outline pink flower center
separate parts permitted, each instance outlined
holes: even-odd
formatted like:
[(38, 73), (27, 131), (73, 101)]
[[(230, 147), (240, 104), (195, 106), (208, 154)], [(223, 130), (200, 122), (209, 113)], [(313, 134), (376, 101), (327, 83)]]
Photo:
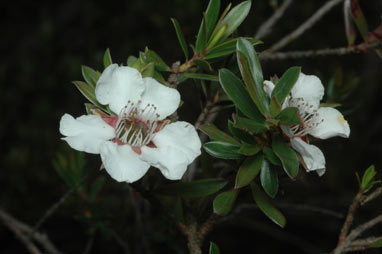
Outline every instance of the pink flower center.
[(145, 146), (155, 147), (155, 145), (151, 142), (156, 133), (164, 126), (159, 120), (160, 115), (156, 113), (157, 108), (152, 104), (148, 104), (143, 107), (140, 100), (136, 105), (134, 102), (128, 101), (127, 105), (123, 108), (118, 116), (103, 118), (104, 121), (114, 128), (115, 132), (115, 138), (112, 140), (119, 145), (130, 145), (136, 154), (141, 154), (141, 147), (147, 145)]
[(318, 111), (317, 110), (314, 106), (305, 101), (304, 99), (299, 97), (300, 98), (292, 98), (288, 101), (289, 107), (297, 107), (301, 121), (301, 124), (297, 125), (294, 125), (289, 128), (291, 133), (292, 133), (292, 137), (303, 137), (307, 135), (311, 130), (315, 128), (324, 121), (319, 115)]

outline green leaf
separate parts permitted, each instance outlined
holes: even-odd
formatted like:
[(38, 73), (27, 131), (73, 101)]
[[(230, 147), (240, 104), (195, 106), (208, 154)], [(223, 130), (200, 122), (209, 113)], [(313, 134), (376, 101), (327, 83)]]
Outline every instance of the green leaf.
[(76, 86), (86, 99), (87, 99), (93, 104), (98, 107), (102, 109), (104, 109), (104, 105), (103, 107), (97, 100), (95, 94), (95, 88), (84, 82), (80, 81), (73, 81), (72, 83)]
[(213, 202), (213, 207), (214, 213), (220, 215), (224, 216), (228, 214), (231, 210), (237, 197), (238, 191), (239, 190), (231, 190), (229, 191), (223, 192), (217, 195)]
[(257, 143), (253, 137), (252, 135), (251, 135), (247, 132), (234, 127), (234, 123), (232, 121), (228, 120), (228, 128), (232, 135), (240, 140), (241, 140), (247, 143), (255, 145)]
[(250, 132), (256, 134), (264, 132), (268, 130), (268, 128), (264, 120), (260, 121), (255, 121), (257, 120), (241, 117), (237, 116), (239, 115), (234, 115), (234, 127)]
[(270, 109), (273, 116), (277, 116), (280, 112), (281, 110), (281, 106), (293, 87), (297, 80), (300, 74), (301, 68), (299, 67), (291, 67), (283, 74), (279, 81), (275, 86), (275, 87), (272, 92)]
[(185, 56), (186, 60), (188, 60), (189, 56), (187, 44), (185, 40), (184, 36), (178, 21), (174, 18), (171, 18), (171, 20), (174, 26), (178, 39), (179, 42)]
[(227, 183), (227, 180), (221, 179), (209, 178), (211, 179), (204, 179), (195, 181), (187, 182), (180, 182), (167, 185), (160, 186), (156, 191), (161, 194), (174, 196), (191, 197), (201, 197), (210, 195), (222, 189)]
[(198, 73), (184, 73), (181, 75), (187, 78), (190, 78), (197, 79), (213, 81), (217, 81), (219, 80), (217, 76), (213, 75)]
[(91, 186), (90, 192), (89, 195), (89, 200), (94, 202), (98, 194), (102, 188), (104, 184), (105, 180), (105, 178), (103, 177), (97, 177), (97, 178), (93, 183)]
[(112, 64), (112, 59), (111, 57), (109, 48), (107, 48), (104, 54), (103, 60), (104, 68), (106, 68), (110, 65)]
[(237, 59), (239, 67), (241, 73), (247, 88), (250, 96), (257, 106), (260, 112), (265, 116), (269, 115), (269, 102), (264, 90), (262, 69), (256, 52), (250, 42), (242, 38), (237, 41), (236, 49), (237, 47)]
[(264, 148), (263, 146), (263, 152), (265, 156), (265, 157), (271, 164), (282, 167), (282, 164), (280, 160), (273, 151), (270, 147), (265, 146)]
[(194, 58), (193, 63), (201, 69), (207, 72), (213, 72), (213, 70), (210, 64), (206, 61), (202, 59), (195, 59)]
[(244, 143), (240, 148), (239, 153), (248, 156), (252, 156), (258, 153), (261, 149), (260, 149), (259, 145), (255, 144), (257, 145), (248, 144)]
[(167, 86), (169, 85), (167, 81), (166, 81), (161, 73), (157, 71), (154, 71), (154, 73), (152, 77), (160, 83)]
[(260, 120), (264, 118), (258, 110), (256, 106), (250, 97), (242, 82), (228, 69), (219, 69), (219, 81), (225, 92), (234, 103), (239, 109), (241, 111), (247, 116), (252, 119), (256, 119)]
[(278, 177), (277, 172), (274, 168), (270, 167), (268, 160), (264, 160), (261, 169), (260, 178), (261, 184), (266, 193), (272, 198), (276, 196), (278, 189)]
[(243, 156), (239, 153), (240, 146), (232, 144), (225, 142), (217, 141), (213, 141), (205, 144), (203, 146), (207, 153), (214, 157), (225, 159), (239, 159)]
[(359, 5), (358, 0), (352, 0), (351, 2), (351, 6), (352, 16), (355, 23), (362, 36), (363, 40), (367, 41), (369, 38), (369, 31), (367, 22), (362, 10)]
[(286, 224), (286, 220), (283, 214), (275, 207), (274, 207), (269, 199), (257, 184), (252, 183), (251, 186), (252, 189), (252, 193), (254, 200), (264, 214), (275, 223), (281, 227), (284, 228)]
[(199, 127), (200, 130), (210, 137), (210, 139), (217, 141), (221, 141), (237, 145), (240, 145), (240, 142), (239, 142), (235, 139), (226, 133), (218, 129), (215, 125), (211, 124), (207, 124)]
[(249, 157), (246, 158), (243, 163), (240, 167), (236, 175), (235, 188), (241, 188), (248, 185), (257, 176), (261, 169), (264, 159), (263, 155), (260, 154), (255, 156)]
[(366, 169), (365, 173), (363, 175), (361, 183), (362, 186), (366, 186), (374, 177), (376, 174), (375, 167), (376, 166), (372, 165), (370, 167)]
[[(235, 39), (232, 39), (217, 45), (208, 50), (207, 55), (203, 58), (206, 60), (222, 57), (232, 54), (237, 51), (236, 50), (236, 45), (238, 38), (233, 38)], [(243, 38), (247, 40), (252, 44), (250, 45), (255, 45), (263, 43), (259, 40), (254, 40), (253, 38), (249, 37), (245, 37)]]
[[(212, 33), (212, 32), (218, 18), (220, 10), (220, 0), (210, 0), (210, 1), (205, 13), (205, 18), (207, 30), (207, 40)], [(204, 18), (203, 21), (201, 22), (204, 22)]]
[(136, 62), (140, 60), (134, 56), (129, 56), (127, 60), (127, 66), (132, 67), (134, 65), (135, 65)]
[(371, 165), (365, 172), (363, 175), (361, 182), (361, 184), (360, 188), (364, 190), (364, 192), (366, 192), (371, 189), (372, 185), (369, 188), (369, 186), (371, 182), (375, 176), (377, 172), (375, 170), (375, 166), (373, 165)]
[(86, 82), (87, 83), (94, 88), (95, 88), (97, 82), (101, 74), (101, 73), (98, 72), (87, 66), (84, 66), (84, 65), (80, 68), (82, 69), (82, 73), (83, 77)]
[(206, 18), (205, 13), (203, 13), (203, 17), (199, 30), (196, 41), (195, 46), (195, 54), (200, 53), (204, 54), (203, 53), (206, 47), (208, 38), (207, 37), (207, 29)]
[(374, 242), (369, 245), (370, 248), (382, 248), (382, 240), (378, 240)]
[(157, 53), (151, 50), (150, 50), (146, 47), (144, 55), (145, 61), (145, 62), (150, 63), (154, 63), (156, 69), (160, 71), (170, 71), (170, 68)]
[(149, 64), (145, 66), (143, 70), (141, 71), (142, 75), (142, 77), (153, 77), (155, 72), (155, 67), (154, 63), (149, 63)]
[(272, 148), (274, 152), (281, 161), (283, 167), (285, 171), (291, 179), (293, 179), (297, 176), (298, 172), (299, 164), (295, 151), (289, 146), (286, 144), (282, 136), (278, 134), (273, 135)]
[(227, 30), (218, 39), (218, 42), (225, 40), (227, 37), (231, 35), (244, 20), (247, 16), (251, 7), (251, 1), (249, 0), (244, 2), (243, 2), (234, 7), (224, 18), (218, 25), (214, 32), (211, 36), (211, 42), (214, 38), (214, 35), (216, 35), (218, 30), (223, 26), (227, 26)]
[(210, 243), (209, 254), (220, 254), (220, 251), (218, 247), (215, 243), (211, 242)]
[(280, 122), (280, 123), (286, 125), (297, 125), (301, 124), (301, 119), (299, 114), (299, 110), (295, 107), (287, 107), (278, 114), (276, 118), (281, 121)]

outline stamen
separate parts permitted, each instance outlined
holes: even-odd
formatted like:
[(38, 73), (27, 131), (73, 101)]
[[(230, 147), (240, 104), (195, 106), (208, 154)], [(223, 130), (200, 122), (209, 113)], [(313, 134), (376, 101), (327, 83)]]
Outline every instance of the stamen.
[(115, 130), (116, 138), (118, 142), (123, 144), (127, 144), (135, 148), (139, 148), (150, 143), (154, 136), (157, 131), (158, 121), (160, 115), (156, 112), (157, 108), (154, 104), (148, 104), (144, 107), (145, 108), (141, 107), (142, 101), (140, 100), (135, 103), (129, 100), (126, 105), (121, 111), (118, 117), (118, 119), (115, 125)]
[(319, 117), (319, 113), (318, 113), (317, 109), (314, 108), (314, 106), (304, 101), (304, 99), (300, 97), (296, 98), (290, 98), (288, 101), (288, 106), (291, 107), (295, 107), (298, 109), (300, 120), (301, 118), (301, 124), (299, 125), (290, 126), (289, 128), (292, 134), (292, 137), (302, 137), (306, 135), (313, 129), (323, 122), (323, 119)]

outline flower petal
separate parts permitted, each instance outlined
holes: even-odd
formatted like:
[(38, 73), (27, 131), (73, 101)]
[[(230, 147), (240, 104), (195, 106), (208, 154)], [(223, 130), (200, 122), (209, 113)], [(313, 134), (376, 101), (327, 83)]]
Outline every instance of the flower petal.
[(314, 109), (318, 109), (320, 102), (324, 95), (324, 86), (323, 86), (321, 81), (317, 76), (311, 75), (306, 75), (302, 73), (300, 73), (299, 77), (291, 91), (291, 94), (293, 98), (303, 98), (306, 104), (307, 103), (313, 106)]
[(176, 89), (167, 87), (163, 85), (154, 79), (149, 77), (143, 78), (144, 82), (145, 90), (141, 97), (142, 103), (142, 107), (144, 107), (148, 104), (154, 104), (157, 109), (156, 113), (160, 115), (159, 120), (164, 119), (171, 114), (176, 111), (179, 106), (180, 100), (180, 94)]
[(187, 169), (187, 167), (190, 163), (190, 162), (186, 155), (179, 150), (173, 147), (169, 147), (165, 148), (164, 147), (152, 148), (146, 146), (141, 148), (142, 153), (141, 158), (149, 163), (153, 166), (159, 169), (166, 178), (172, 180), (180, 180)]
[(273, 82), (266, 80), (265, 80), (263, 84), (264, 86), (264, 90), (268, 96), (270, 99), (271, 97), (271, 95), (273, 90), (275, 86), (273, 83)]
[(201, 153), (201, 143), (198, 135), (194, 127), (188, 123), (180, 121), (166, 125), (162, 130), (158, 132), (152, 140), (156, 147), (157, 148), (143, 147), (141, 148), (142, 152), (142, 159), (143, 159), (152, 165), (160, 169), (164, 176), (169, 179), (180, 179), (186, 170), (188, 165)]
[(301, 155), (307, 170), (308, 171), (313, 171), (317, 170), (317, 171), (319, 175), (323, 175), (325, 171), (325, 158), (321, 150), (317, 147), (313, 145), (311, 145), (307, 143), (300, 138), (295, 138), (291, 139), (291, 144), (294, 149)]
[(119, 182), (123, 182), (125, 181), (131, 183), (136, 181), (140, 179), (149, 169), (150, 165), (140, 159), (138, 154), (133, 151), (129, 145), (118, 145), (112, 142), (106, 142), (101, 148), (101, 153), (100, 151), (102, 161), (105, 168), (112, 178)]
[(119, 114), (122, 108), (126, 105), (129, 100), (133, 102), (137, 102), (141, 97), (141, 95), (145, 89), (144, 82), (140, 73), (135, 69), (130, 67), (124, 66), (119, 67), (117, 64), (111, 64), (104, 70), (99, 79), (97, 83), (95, 91), (96, 97), (99, 102), (104, 105), (108, 104), (110, 108), (114, 113)]
[(61, 117), (59, 130), (61, 134), (68, 137), (62, 138), (62, 139), (68, 142), (69, 145), (76, 150), (96, 154), (100, 153), (100, 148), (102, 144), (106, 141), (115, 137), (114, 129), (104, 121), (103, 121), (101, 117), (97, 115), (84, 115), (74, 119), (70, 114), (66, 114)]
[(323, 107), (318, 109), (319, 118), (324, 120), (308, 133), (317, 138), (324, 139), (330, 138), (336, 136), (348, 138), (350, 134), (350, 129), (349, 125), (342, 115), (337, 109), (328, 107)]

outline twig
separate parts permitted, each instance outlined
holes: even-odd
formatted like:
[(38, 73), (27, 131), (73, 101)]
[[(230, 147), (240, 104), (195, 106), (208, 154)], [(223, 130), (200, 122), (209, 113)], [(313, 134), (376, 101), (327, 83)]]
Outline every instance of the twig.
[(351, 241), (355, 239), (360, 235), (366, 230), (380, 223), (382, 223), (382, 214), (363, 224), (352, 230), (348, 236), (346, 241)]
[(125, 254), (129, 254), (130, 253), (130, 249), (126, 242), (124, 241), (116, 231), (113, 231), (115, 230), (111, 228), (109, 229), (112, 235), (118, 243), (124, 250), (124, 252)]
[(337, 247), (337, 248), (343, 244), (346, 238), (351, 226), (354, 219), (354, 214), (356, 210), (359, 206), (361, 197), (362, 197), (362, 191), (359, 191), (353, 200), (352, 204), (350, 206), (344, 223), (340, 233), (338, 242)]
[(274, 25), (283, 15), (285, 11), (293, 1), (294, 0), (285, 0), (282, 4), (273, 14), (273, 15), (264, 22), (257, 31), (256, 36), (255, 34), (254, 39), (259, 39), (263, 38), (271, 32)]
[(50, 207), (38, 221), (31, 232), (29, 237), (32, 237), (33, 235), (48, 218), (57, 210), (76, 189), (86, 180), (89, 175), (90, 174), (87, 174), (70, 189), (55, 203)]
[(213, 213), (202, 225), (200, 229), (200, 238), (203, 240), (208, 233), (212, 231), (213, 227), (216, 223), (220, 216), (214, 213)]
[(203, 243), (203, 241), (206, 236), (212, 229), (215, 224), (216, 223), (219, 216), (215, 214), (212, 214), (200, 227), (196, 221), (190, 223), (186, 225), (186, 224), (180, 222), (179, 221), (178, 226), (180, 230), (187, 238), (187, 245), (189, 249), (189, 253), (192, 254), (201, 254), (201, 247)]
[(378, 188), (370, 194), (369, 195), (362, 198), (360, 202), (360, 204), (361, 206), (374, 199), (378, 197), (378, 196), (382, 196), (382, 187), (380, 187)]
[(202, 240), (199, 234), (197, 221), (188, 225), (187, 226), (181, 223), (178, 224), (179, 227), (181, 231), (187, 238), (187, 245), (189, 250), (189, 254), (202, 254), (201, 250), (201, 246)]
[(296, 39), (300, 36), (307, 30), (313, 26), (316, 23), (327, 13), (336, 5), (344, 1), (345, 0), (329, 0), (308, 19), (301, 25), (295, 30), (276, 43), (267, 50), (267, 52), (274, 52), (284, 47), (291, 42)]
[(369, 237), (364, 239), (360, 239), (352, 242), (349, 247), (348, 246), (345, 250), (345, 252), (353, 251), (357, 251), (364, 250), (371, 247), (370, 246), (370, 245), (378, 241), (382, 241), (382, 236), (380, 237)]
[(262, 60), (282, 60), (289, 59), (304, 58), (321, 56), (338, 55), (344, 55), (354, 53), (366, 52), (369, 48), (370, 49), (376, 48), (382, 44), (381, 42), (377, 42), (373, 43), (363, 43), (357, 46), (334, 48), (312, 50), (298, 51), (281, 52), (271, 53), (266, 51), (260, 54), (259, 57)]
[[(214, 103), (208, 100), (205, 106), (200, 114), (197, 119), (197, 120), (194, 125), (196, 129), (200, 127), (201, 125), (205, 124), (207, 119), (211, 113), (211, 112), (215, 113), (217, 112), (219, 107), (218, 106), (214, 106)], [(211, 119), (210, 120), (211, 122)]]
[(17, 237), (23, 243), (30, 253), (35, 254), (40, 254), (41, 252), (33, 242), (27, 237), (23, 234), (21, 230), (17, 225), (18, 224), (14, 222), (16, 221), (9, 215), (4, 212), (5, 211), (0, 210), (0, 216), (2, 219), (4, 223)]
[[(5, 225), (9, 227), (19, 238), (26, 246), (30, 252), (34, 254), (41, 253), (33, 243), (30, 237), (28, 237), (32, 231), (31, 227), (19, 221), (4, 211), (0, 207), (0, 218), (4, 221)], [(39, 233), (40, 232), (35, 232), (32, 239), (36, 240), (37, 242), (41, 244), (46, 251), (50, 254), (61, 254), (49, 239), (47, 235)]]
[(345, 253), (347, 248), (351, 246), (355, 241), (354, 240), (366, 230), (378, 224), (378, 223), (382, 223), (382, 215), (379, 215), (373, 219), (359, 226), (355, 229), (354, 228), (342, 243), (341, 245), (337, 246), (335, 250), (333, 252), (334, 254), (338, 254)]
[(89, 254), (91, 252), (94, 242), (95, 235), (93, 232), (90, 237), (89, 237), (84, 249), (85, 250), (81, 253), (84, 254)]

